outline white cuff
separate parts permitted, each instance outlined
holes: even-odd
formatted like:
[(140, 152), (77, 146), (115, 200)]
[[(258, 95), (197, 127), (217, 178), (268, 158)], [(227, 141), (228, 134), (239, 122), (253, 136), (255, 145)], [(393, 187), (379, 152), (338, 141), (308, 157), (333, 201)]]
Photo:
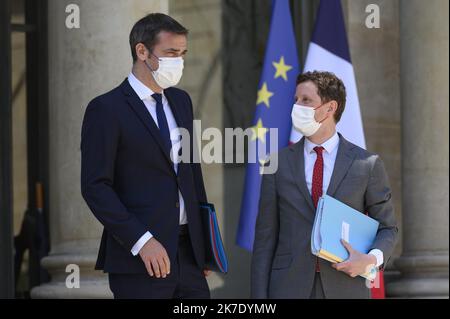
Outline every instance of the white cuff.
[(383, 264), (384, 260), (383, 252), (381, 250), (377, 249), (373, 249), (368, 253), (375, 256), (377, 261), (376, 266), (377, 267), (379, 267)]
[(146, 244), (148, 240), (149, 240), (154, 236), (148, 231), (143, 235), (142, 235), (132, 248), (131, 252), (133, 255), (134, 256), (138, 255), (142, 247)]

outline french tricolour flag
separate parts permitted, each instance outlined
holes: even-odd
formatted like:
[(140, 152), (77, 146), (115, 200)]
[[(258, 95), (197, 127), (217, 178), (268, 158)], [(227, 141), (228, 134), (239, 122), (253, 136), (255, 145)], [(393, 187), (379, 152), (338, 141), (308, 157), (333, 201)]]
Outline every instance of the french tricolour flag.
[[(332, 72), (343, 81), (347, 92), (347, 100), (345, 110), (341, 119), (337, 126), (337, 130), (347, 139), (360, 147), (365, 148), (365, 141), (358, 97), (356, 84), (353, 67), (351, 61), (348, 43), (340, 0), (322, 0), (319, 7), (314, 30), (311, 42), (309, 46), (304, 68), (304, 72), (317, 70), (318, 71), (327, 71)], [(292, 128), (290, 139), (291, 144), (297, 142), (302, 136), (299, 132)]]
[[(354, 72), (351, 61), (350, 54), (340, 0), (322, 0), (319, 7), (312, 39), (308, 49), (307, 56), (305, 63), (304, 72), (317, 70), (318, 71), (327, 71), (332, 72), (344, 82), (347, 93), (347, 100), (345, 110), (340, 121), (337, 126), (337, 130), (347, 139), (362, 148), (366, 148), (360, 109)], [(383, 273), (379, 273), (379, 275), (375, 281), (377, 285), (372, 290), (372, 298), (377, 299), (384, 298), (384, 284)], [(301, 139), (302, 135), (292, 127), (290, 139), (290, 143), (294, 143)]]

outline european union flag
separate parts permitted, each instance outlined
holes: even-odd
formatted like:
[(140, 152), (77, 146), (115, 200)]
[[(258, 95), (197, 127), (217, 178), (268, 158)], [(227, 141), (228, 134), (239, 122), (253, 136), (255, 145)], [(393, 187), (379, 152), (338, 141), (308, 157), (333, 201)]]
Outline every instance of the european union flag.
[[(289, 5), (289, 0), (274, 0), (270, 31), (266, 49), (264, 64), (258, 90), (255, 117), (253, 123), (250, 150), (260, 147), (263, 151), (257, 149), (256, 154), (263, 153), (264, 159), (260, 154), (255, 162), (247, 164), (244, 194), (241, 209), (239, 225), (237, 236), (237, 244), (243, 248), (251, 251), (253, 247), (255, 225), (257, 216), (261, 182), (260, 162), (265, 160), (265, 156), (269, 150), (270, 141), (269, 128), (278, 128), (278, 149), (288, 145), (291, 129), (291, 112), (294, 101), (296, 78), (299, 72), (298, 58), (295, 39)], [(271, 153), (278, 150), (270, 148)]]

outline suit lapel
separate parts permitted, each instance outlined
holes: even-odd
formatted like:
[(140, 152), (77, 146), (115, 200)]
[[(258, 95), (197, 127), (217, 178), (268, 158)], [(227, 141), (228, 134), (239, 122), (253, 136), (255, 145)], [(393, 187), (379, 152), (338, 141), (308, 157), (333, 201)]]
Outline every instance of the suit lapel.
[(178, 127), (181, 127), (186, 128), (185, 124), (184, 119), (180, 113), (181, 109), (178, 104), (179, 104), (177, 100), (173, 94), (173, 91), (169, 88), (164, 91), (164, 94), (168, 101), (173, 114)]
[[(329, 186), (326, 193), (330, 196), (334, 196), (341, 182), (347, 173), (353, 163), (355, 156), (353, 150), (354, 146), (346, 140), (339, 133), (339, 146), (333, 171)], [(305, 138), (303, 137), (299, 142), (290, 148), (289, 163), (292, 173), (294, 177), (296, 184), (308, 203), (308, 204), (313, 211), (315, 210), (311, 195), (307, 187), (305, 173), (304, 146)]]
[(172, 166), (172, 162), (170, 156), (165, 146), (158, 128), (151, 115), (148, 111), (144, 103), (139, 98), (130, 85), (127, 79), (122, 83), (122, 87), (125, 94), (127, 102), (134, 111), (138, 117), (142, 122), (149, 132), (153, 137), (159, 146), (164, 155)]
[(342, 180), (346, 175), (354, 160), (355, 155), (352, 150), (353, 150), (354, 146), (344, 139), (340, 133), (339, 136), (339, 146), (337, 155), (332, 175), (329, 186), (327, 190), (327, 194), (333, 197), (338, 188)]
[(314, 212), (315, 210), (311, 195), (307, 187), (305, 173), (304, 148), (304, 142), (305, 138), (303, 137), (299, 142), (290, 148), (291, 151), (289, 157), (289, 161), (290, 167), (296, 183), (299, 189), (305, 198), (309, 205)]

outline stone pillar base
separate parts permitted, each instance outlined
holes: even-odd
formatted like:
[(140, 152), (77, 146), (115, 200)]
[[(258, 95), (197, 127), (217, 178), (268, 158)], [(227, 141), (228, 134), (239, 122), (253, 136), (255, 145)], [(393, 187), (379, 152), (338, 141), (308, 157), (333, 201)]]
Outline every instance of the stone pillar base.
[(55, 282), (51, 282), (47, 284), (42, 285), (35, 288), (31, 291), (31, 298), (34, 299), (110, 299), (113, 297), (112, 293), (106, 293), (109, 289), (108, 282), (106, 278), (105, 280), (93, 281), (80, 281), (80, 288), (74, 288), (70, 289), (66, 287), (65, 283)]
[[(51, 278), (50, 282), (37, 287), (33, 288), (31, 292), (31, 298), (36, 299), (50, 298), (54, 299), (58, 298), (63, 299), (91, 298), (98, 299), (112, 298), (113, 296), (110, 290), (107, 276), (101, 271), (94, 270), (94, 267), (96, 259), (95, 255), (55, 254), (44, 258), (41, 265), (50, 272)], [(79, 268), (79, 288), (70, 288), (66, 285), (66, 281), (73, 282), (69, 276), (73, 277), (74, 274), (73, 266), (78, 266)], [(65, 268), (69, 265), (74, 265), (68, 268)]]
[(402, 277), (397, 281), (392, 282), (387, 286), (388, 296), (395, 298), (449, 298), (449, 258), (448, 251), (433, 255), (418, 255), (402, 256), (395, 261), (395, 265), (402, 273)]

